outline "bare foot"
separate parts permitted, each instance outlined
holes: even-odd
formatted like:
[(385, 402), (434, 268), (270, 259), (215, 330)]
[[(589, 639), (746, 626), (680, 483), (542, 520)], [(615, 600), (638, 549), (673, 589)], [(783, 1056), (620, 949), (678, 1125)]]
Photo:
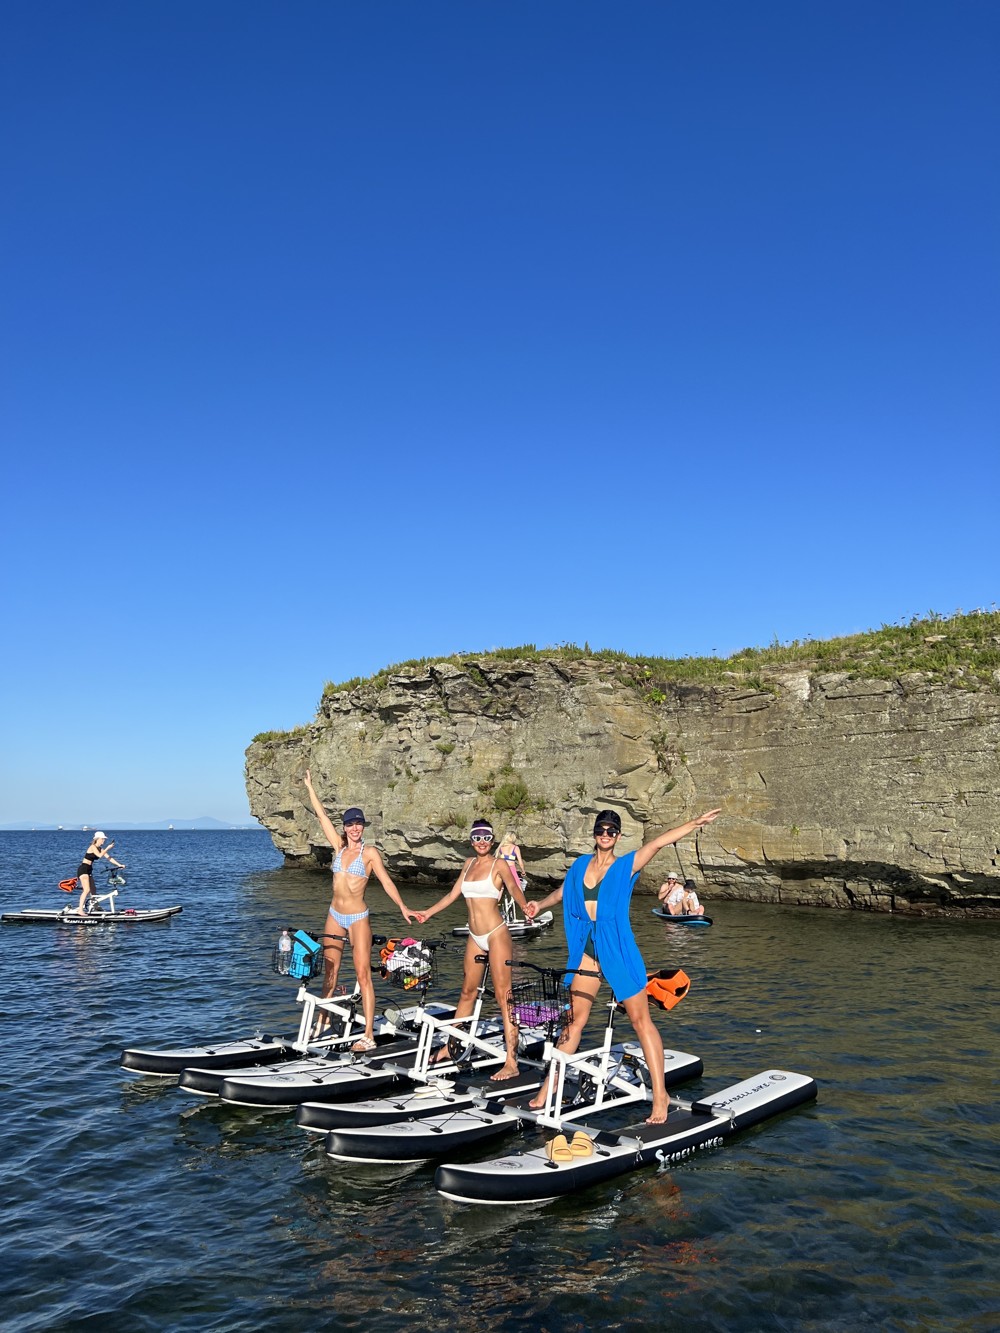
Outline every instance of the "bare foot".
[(516, 1062), (508, 1060), (506, 1064), (501, 1069), (491, 1076), (491, 1081), (502, 1081), (519, 1075), (519, 1068)]
[(654, 1100), (652, 1111), (644, 1123), (651, 1124), (665, 1123), (668, 1118), (669, 1098), (661, 1102)]

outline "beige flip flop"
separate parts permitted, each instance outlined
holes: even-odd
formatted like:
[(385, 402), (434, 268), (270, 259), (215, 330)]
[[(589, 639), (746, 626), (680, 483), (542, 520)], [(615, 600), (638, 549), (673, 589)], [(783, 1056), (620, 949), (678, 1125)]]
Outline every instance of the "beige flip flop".
[(565, 1135), (558, 1134), (546, 1144), (546, 1154), (549, 1160), (556, 1163), (563, 1162), (568, 1162), (572, 1160), (573, 1154)]

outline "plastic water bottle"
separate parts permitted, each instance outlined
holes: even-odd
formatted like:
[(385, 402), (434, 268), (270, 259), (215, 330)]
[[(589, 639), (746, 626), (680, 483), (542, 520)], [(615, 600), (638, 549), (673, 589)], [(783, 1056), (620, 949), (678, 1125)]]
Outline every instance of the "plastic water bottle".
[(292, 941), (287, 928), (282, 931), (277, 945), (278, 957), (277, 971), (282, 974), (288, 974), (290, 965), (292, 950)]

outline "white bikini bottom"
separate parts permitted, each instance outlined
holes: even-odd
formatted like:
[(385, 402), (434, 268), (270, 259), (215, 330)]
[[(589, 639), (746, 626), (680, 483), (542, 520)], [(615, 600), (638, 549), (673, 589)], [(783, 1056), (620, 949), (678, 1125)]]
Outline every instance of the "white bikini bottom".
[(481, 936), (474, 933), (469, 927), (469, 936), (480, 950), (487, 950), (489, 940), (492, 934), (503, 927), (503, 922), (496, 927), (492, 928), (486, 935)]

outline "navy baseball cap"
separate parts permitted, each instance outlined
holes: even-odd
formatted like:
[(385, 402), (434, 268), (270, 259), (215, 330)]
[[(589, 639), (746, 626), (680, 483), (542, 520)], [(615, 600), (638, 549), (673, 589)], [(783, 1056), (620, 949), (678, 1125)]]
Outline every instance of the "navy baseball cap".
[(359, 822), (366, 825), (367, 823), (363, 810), (357, 807), (351, 807), (344, 812), (343, 821), (344, 824), (355, 823)]

